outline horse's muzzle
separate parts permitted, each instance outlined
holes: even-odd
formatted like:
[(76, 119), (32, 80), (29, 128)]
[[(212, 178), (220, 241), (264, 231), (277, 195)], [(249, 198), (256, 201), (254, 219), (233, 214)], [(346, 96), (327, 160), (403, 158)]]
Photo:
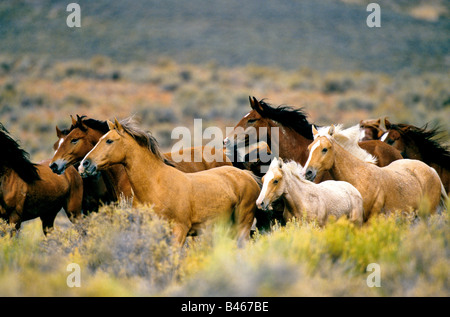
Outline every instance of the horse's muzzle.
[(306, 172), (305, 173), (305, 178), (310, 181), (314, 181), (316, 177), (317, 174), (316, 170), (311, 168), (307, 168)]
[(86, 177), (94, 175), (97, 173), (97, 168), (96, 164), (92, 163), (88, 158), (87, 160), (83, 160), (83, 161), (79, 168), (79, 171), (82, 177)]
[(63, 174), (64, 173), (66, 168), (66, 164), (65, 161), (59, 160), (56, 161), (49, 165), (50, 169), (55, 173), (59, 175)]
[(267, 204), (263, 201), (259, 203), (257, 203), (257, 207), (261, 210), (266, 211), (272, 210), (271, 204), (267, 203)]

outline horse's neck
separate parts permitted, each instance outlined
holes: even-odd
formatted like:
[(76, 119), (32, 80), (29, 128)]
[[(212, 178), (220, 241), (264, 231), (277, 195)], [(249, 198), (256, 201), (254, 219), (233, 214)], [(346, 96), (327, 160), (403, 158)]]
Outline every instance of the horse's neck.
[(279, 156), (285, 159), (289, 160), (293, 160), (303, 165), (307, 162), (308, 154), (307, 148), (313, 140), (308, 139), (298, 133), (290, 128), (279, 126)]
[(363, 161), (357, 158), (347, 151), (341, 146), (334, 141), (333, 140), (333, 144), (335, 149), (335, 160), (333, 165), (330, 171), (331, 176), (336, 180), (344, 180), (352, 184), (358, 183), (358, 179), (361, 177), (358, 172), (360, 170), (366, 170), (368, 165), (370, 165), (370, 163), (363, 162)]
[(300, 213), (301, 211), (307, 209), (304, 198), (312, 189), (311, 184), (306, 183), (292, 175), (288, 175), (288, 180), (285, 187), (284, 199), (286, 206), (291, 212), (297, 209)]
[[(413, 140), (411, 140), (408, 138), (406, 138), (404, 142), (405, 149), (404, 150), (402, 153), (405, 159), (406, 158), (419, 160), (423, 160), (423, 156), (419, 149)], [(431, 162), (426, 162), (429, 163)]]
[(161, 193), (161, 186), (171, 186), (162, 180), (162, 179), (174, 173), (178, 172), (175, 168), (168, 166), (147, 149), (139, 146), (133, 153), (129, 153), (126, 157), (124, 164), (125, 169), (135, 196), (139, 202), (150, 202), (149, 198), (154, 201), (158, 200), (159, 193)]
[(100, 139), (104, 134), (103, 132), (91, 128), (90, 127), (88, 131), (90, 131), (88, 135), (89, 137), (88, 139), (90, 143), (94, 146), (97, 144)]

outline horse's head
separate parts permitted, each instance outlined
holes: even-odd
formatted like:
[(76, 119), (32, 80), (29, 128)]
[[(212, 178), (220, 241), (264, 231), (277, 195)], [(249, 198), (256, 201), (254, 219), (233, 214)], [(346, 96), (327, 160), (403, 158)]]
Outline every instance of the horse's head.
[(326, 132), (319, 133), (315, 127), (312, 128), (313, 134), (315, 140), (308, 146), (309, 154), (307, 161), (303, 169), (305, 178), (308, 180), (313, 181), (317, 176), (330, 169), (331, 169), (334, 163), (335, 154), (332, 139), (333, 134), (335, 129), (334, 125), (331, 125)]
[(285, 187), (283, 176), (284, 172), (282, 169), (283, 163), (282, 159), (274, 158), (267, 172), (262, 179), (263, 184), (262, 189), (258, 198), (256, 202), (257, 207), (264, 210), (272, 210), (272, 203), (278, 199), (284, 192), (284, 185)]
[(121, 125), (116, 118), (114, 123), (108, 121), (109, 131), (100, 138), (98, 142), (90, 152), (82, 160), (78, 169), (80, 173), (83, 177), (94, 175), (99, 171), (107, 168), (113, 165), (122, 163), (125, 159), (127, 151), (127, 143), (133, 138), (127, 133), (126, 133), (122, 125)]
[(72, 125), (70, 130), (66, 132), (62, 132), (57, 127), (57, 135), (59, 139), (54, 155), (49, 165), (53, 172), (60, 174), (64, 172), (66, 168), (81, 161), (86, 154), (92, 149), (102, 135), (102, 133), (89, 127), (83, 122), (82, 117), (77, 116), (77, 120), (71, 116), (72, 120)]
[(361, 130), (360, 141), (377, 140), (379, 140), (382, 136), (387, 130), (390, 125), (390, 123), (387, 119), (386, 117), (377, 119), (361, 120), (360, 123), (360, 128)]
[(56, 132), (58, 140), (54, 143), (53, 148), (54, 151), (56, 151), (62, 143), (64, 140), (64, 139), (69, 133), (70, 132), (69, 129), (66, 129), (60, 130), (58, 126), (56, 126)]
[[(237, 161), (244, 159), (239, 157), (240, 149), (256, 143), (260, 141), (260, 131), (267, 131), (267, 136), (264, 136), (264, 139), (270, 142), (271, 136), (271, 127), (276, 127), (275, 123), (272, 119), (268, 118), (263, 115), (263, 109), (261, 104), (254, 96), (253, 99), (249, 97), (250, 104), (252, 109), (249, 113), (244, 116), (226, 137), (223, 142), (226, 155), (233, 161), (236, 152), (238, 156)], [(263, 130), (259, 128), (267, 128)]]
[(409, 127), (405, 126), (406, 127), (398, 128), (398, 129), (394, 127), (387, 131), (381, 136), (380, 140), (392, 146), (401, 152), (402, 154), (405, 153), (406, 147), (405, 137), (404, 134), (408, 131)]

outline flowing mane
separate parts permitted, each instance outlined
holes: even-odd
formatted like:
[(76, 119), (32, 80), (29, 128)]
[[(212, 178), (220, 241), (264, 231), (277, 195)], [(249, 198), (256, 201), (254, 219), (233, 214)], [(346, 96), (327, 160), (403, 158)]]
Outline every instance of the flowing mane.
[[(359, 159), (365, 162), (375, 164), (377, 163), (377, 159), (372, 155), (363, 149), (358, 145), (360, 133), (360, 128), (359, 124), (349, 128), (343, 129), (341, 124), (335, 126), (334, 131), (332, 138), (341, 146), (347, 151)], [(330, 127), (322, 127), (318, 129), (318, 136), (322, 136), (331, 137), (328, 133)]]
[(398, 131), (407, 141), (412, 142), (417, 145), (423, 157), (424, 162), (429, 163), (435, 163), (447, 169), (450, 169), (450, 146), (443, 144), (442, 137), (438, 136), (443, 133), (439, 127), (429, 129), (427, 124), (421, 128), (405, 124), (390, 124), (389, 129)]
[(132, 136), (136, 140), (138, 144), (148, 149), (159, 159), (169, 165), (170, 162), (166, 159), (164, 157), (160, 150), (159, 145), (156, 139), (152, 136), (150, 132), (145, 131), (138, 127), (134, 120), (128, 118), (121, 121), (120, 122), (125, 132)]
[(264, 100), (259, 101), (262, 108), (262, 110), (258, 108), (254, 109), (262, 116), (276, 121), (284, 126), (291, 128), (298, 133), (307, 138), (311, 140), (313, 139), (311, 128), (311, 124), (307, 120), (307, 114), (303, 110), (303, 108), (295, 109), (291, 107), (287, 106), (283, 106), (273, 107), (265, 102)]
[(0, 146), (2, 153), (0, 156), (0, 171), (1, 173), (4, 167), (13, 169), (19, 176), (22, 179), (27, 183), (33, 183), (33, 182), (41, 179), (38, 172), (36, 165), (29, 160), (29, 154), (25, 150), (21, 149), (18, 143), (14, 140), (12, 138), (9, 133), (4, 126), (0, 122)]

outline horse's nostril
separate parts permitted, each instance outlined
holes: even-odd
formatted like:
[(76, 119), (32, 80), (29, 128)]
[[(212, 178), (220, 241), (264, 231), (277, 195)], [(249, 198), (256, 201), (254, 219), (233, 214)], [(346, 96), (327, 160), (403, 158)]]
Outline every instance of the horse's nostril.
[(90, 163), (90, 161), (89, 160), (85, 160), (83, 163), (83, 167), (85, 168), (89, 167)]
[(312, 175), (312, 171), (310, 170), (309, 169), (306, 173), (306, 176), (311, 176)]
[(53, 163), (49, 166), (52, 171), (55, 172), (58, 168), (56, 163)]

